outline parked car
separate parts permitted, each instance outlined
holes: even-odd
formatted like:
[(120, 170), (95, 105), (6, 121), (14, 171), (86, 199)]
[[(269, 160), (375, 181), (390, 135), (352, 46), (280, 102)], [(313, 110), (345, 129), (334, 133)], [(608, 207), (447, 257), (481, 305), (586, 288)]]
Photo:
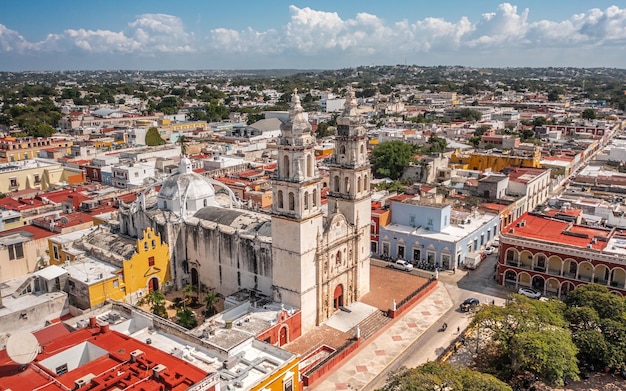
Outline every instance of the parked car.
[(491, 245), (493, 247), (499, 247), (499, 237), (496, 237), (493, 241)]
[(413, 265), (406, 261), (405, 260), (399, 259), (392, 263), (392, 267), (393, 267), (400, 270), (409, 271), (409, 272), (413, 270)]
[(467, 312), (471, 309), (479, 305), (480, 303), (478, 299), (474, 298), (467, 298), (464, 302), (460, 304), (460, 307), (461, 311)]
[(520, 294), (533, 299), (539, 299), (542, 295), (540, 292), (535, 290), (535, 289), (527, 287), (520, 287), (518, 290), (518, 294)]
[(490, 255), (494, 253), (495, 251), (495, 247), (491, 246), (489, 246), (485, 248), (485, 253), (488, 255)]

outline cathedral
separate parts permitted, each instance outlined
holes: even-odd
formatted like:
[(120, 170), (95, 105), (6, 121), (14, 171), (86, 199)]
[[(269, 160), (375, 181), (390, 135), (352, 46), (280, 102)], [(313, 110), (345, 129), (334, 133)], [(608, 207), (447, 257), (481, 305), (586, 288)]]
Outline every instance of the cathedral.
[(202, 284), (227, 297), (244, 288), (302, 310), (302, 333), (323, 323), (341, 307), (350, 305), (369, 291), (369, 275), (370, 263), (369, 230), (371, 217), (370, 196), (370, 168), (367, 156), (367, 137), (353, 91), (349, 90), (343, 113), (337, 120), (335, 154), (328, 165), (330, 174), (326, 213), (321, 202), (322, 182), (314, 156), (315, 138), (297, 93), (293, 94), (288, 119), (281, 124), (281, 133), (277, 145), (277, 167), (272, 179), (273, 199), (271, 213), (261, 213), (239, 208), (237, 199), (229, 189), (220, 183), (193, 172), (190, 160), (181, 157), (178, 172), (156, 186), (141, 192), (134, 203), (120, 205), (119, 228), (122, 234), (138, 237), (145, 228), (152, 227), (170, 247), (171, 284), (178, 288), (190, 283), (196, 285)]

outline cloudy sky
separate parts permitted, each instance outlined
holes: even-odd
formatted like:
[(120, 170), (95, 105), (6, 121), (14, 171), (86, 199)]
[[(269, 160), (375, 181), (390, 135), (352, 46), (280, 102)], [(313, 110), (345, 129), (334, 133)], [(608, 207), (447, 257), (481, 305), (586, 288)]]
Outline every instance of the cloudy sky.
[(389, 65), (398, 64), (509, 67), (531, 66), (626, 67), (626, 4), (622, 1), (586, 0), (527, 0), (508, 3), (488, 0), (387, 0), (318, 0), (314, 1), (252, 0), (227, 1), (185, 0), (127, 0), (89, 1), (3, 0), (0, 15), (0, 71), (51, 70), (133, 69), (144, 70), (247, 69), (291, 68), (302, 69), (332, 69), (365, 65)]

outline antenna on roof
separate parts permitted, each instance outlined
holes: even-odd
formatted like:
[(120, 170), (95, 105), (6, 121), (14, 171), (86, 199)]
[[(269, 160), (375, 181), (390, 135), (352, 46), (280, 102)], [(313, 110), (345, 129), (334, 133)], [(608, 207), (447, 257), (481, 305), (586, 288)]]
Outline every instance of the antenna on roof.
[(11, 334), (7, 341), (6, 346), (7, 353), (10, 359), (15, 362), (23, 365), (28, 364), (34, 360), (39, 352), (40, 348), (39, 343), (35, 336), (31, 332), (20, 330)]

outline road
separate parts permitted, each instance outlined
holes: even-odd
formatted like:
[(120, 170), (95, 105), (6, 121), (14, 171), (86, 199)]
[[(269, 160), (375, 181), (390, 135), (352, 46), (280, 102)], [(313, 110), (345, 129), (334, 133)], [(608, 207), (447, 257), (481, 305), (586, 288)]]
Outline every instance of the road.
[[(365, 391), (375, 390), (383, 387), (389, 373), (394, 371), (404, 366), (409, 368), (418, 366), (426, 362), (435, 360), (458, 334), (457, 327), (461, 330), (465, 329), (471, 320), (470, 314), (459, 311), (456, 304), (435, 323), (419, 338), (372, 381), (360, 390)], [(479, 299), (481, 303), (490, 303), (494, 300), (497, 305), (502, 305), (512, 290), (499, 286), (493, 278), (494, 270), (497, 260), (497, 253), (487, 257), (476, 270), (468, 271), (459, 270), (454, 274), (450, 271), (445, 271), (439, 274), (440, 283), (446, 288), (450, 297), (454, 303), (462, 303), (466, 298), (471, 297)], [(442, 332), (438, 330), (444, 322), (448, 324), (447, 330)], [(415, 270), (411, 273), (425, 275), (425, 271)]]

